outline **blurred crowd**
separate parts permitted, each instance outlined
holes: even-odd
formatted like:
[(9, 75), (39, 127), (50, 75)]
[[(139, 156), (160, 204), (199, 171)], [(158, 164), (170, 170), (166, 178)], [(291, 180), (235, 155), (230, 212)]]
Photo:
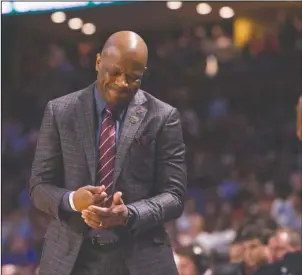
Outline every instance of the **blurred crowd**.
[[(259, 272), (269, 275), (272, 267), (276, 270), (284, 268), (284, 255), (291, 257), (301, 250), (301, 239), (302, 155), (296, 135), (295, 105), (301, 91), (302, 21), (297, 17), (290, 18), (280, 12), (277, 22), (278, 33), (267, 32), (261, 37), (254, 35), (242, 49), (235, 47), (229, 26), (220, 25), (184, 27), (177, 30), (154, 33), (140, 33), (149, 45), (150, 55), (148, 66), (142, 88), (178, 108), (181, 117), (186, 145), (189, 177), (189, 187), (183, 215), (176, 221), (167, 224), (167, 230), (171, 238), (180, 275), (240, 274), (249, 275)], [(63, 41), (55, 41), (41, 34), (19, 33), (5, 56), (12, 62), (3, 61), (7, 69), (2, 88), (2, 236), (2, 275), (32, 275), (36, 273), (43, 244), (45, 230), (50, 218), (32, 206), (28, 194), (28, 183), (35, 145), (45, 105), (48, 100), (85, 87), (95, 80), (94, 62), (96, 53), (106, 38), (107, 34), (98, 41), (82, 41), (76, 45)]]

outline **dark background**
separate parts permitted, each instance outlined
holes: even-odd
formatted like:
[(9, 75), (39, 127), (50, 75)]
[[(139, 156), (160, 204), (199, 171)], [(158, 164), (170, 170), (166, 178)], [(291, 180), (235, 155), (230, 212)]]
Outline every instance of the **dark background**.
[[(211, 2), (212, 12), (208, 15), (199, 15), (196, 11), (197, 2), (184, 2), (180, 10), (169, 10), (164, 2), (132, 3), (94, 8), (66, 10), (67, 18), (79, 17), (96, 25), (96, 33), (90, 36), (69, 29), (66, 23), (54, 24), (50, 19), (50, 12), (2, 16), (2, 65), (2, 194), (1, 198), (2, 214), (2, 258), (3, 274), (34, 274), (39, 261), (44, 234), (49, 218), (32, 206), (28, 197), (28, 183), (35, 145), (44, 108), (48, 100), (84, 88), (95, 80), (95, 56), (108, 36), (115, 31), (128, 29), (138, 32), (145, 40), (149, 47), (148, 71), (144, 78), (142, 88), (179, 109), (181, 115), (186, 144), (189, 179), (189, 190), (185, 213), (178, 221), (167, 225), (175, 247), (185, 246), (196, 240), (211, 252), (218, 248), (226, 253), (244, 219), (256, 213), (271, 215), (280, 226), (285, 225), (301, 231), (301, 199), (297, 201), (295, 195), (302, 187), (302, 155), (295, 135), (296, 119), (295, 107), (302, 90), (301, 79), (302, 24), (299, 10), (301, 3), (289, 2)], [(242, 17), (253, 25), (246, 33), (247, 39), (243, 42), (238, 40), (238, 21)], [(219, 18), (218, 9), (227, 4), (235, 10), (235, 17), (228, 19)], [(281, 203), (287, 203), (291, 206), (286, 213), (275, 214), (277, 205), (282, 196)], [(220, 238), (220, 243), (212, 240), (205, 244), (202, 237), (206, 234)]]

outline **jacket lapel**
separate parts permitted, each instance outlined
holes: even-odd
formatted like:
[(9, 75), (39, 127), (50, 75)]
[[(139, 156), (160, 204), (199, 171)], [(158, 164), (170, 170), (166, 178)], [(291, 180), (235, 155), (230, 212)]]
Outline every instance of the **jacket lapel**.
[(115, 184), (120, 174), (125, 157), (138, 129), (142, 122), (147, 112), (147, 108), (143, 105), (147, 100), (145, 96), (141, 90), (139, 90), (129, 105), (127, 111), (118, 145), (115, 163), (114, 176), (114, 184)]
[[(82, 139), (86, 156), (90, 174), (91, 174), (92, 183), (95, 184), (96, 180), (96, 167), (97, 163), (96, 154), (96, 126), (95, 107), (93, 93), (94, 83), (82, 91), (84, 92), (79, 96), (79, 104), (76, 105), (76, 112), (77, 116), (76, 120), (78, 125), (77, 130), (81, 139)], [(147, 108), (143, 105), (147, 100), (142, 91), (139, 90), (129, 105), (125, 117), (122, 130), (119, 141), (116, 156), (114, 174), (114, 184), (120, 174), (125, 157), (137, 131), (143, 120), (147, 112)]]
[(94, 185), (96, 181), (96, 128), (95, 107), (93, 93), (94, 84), (90, 85), (90, 86), (83, 90), (82, 94), (79, 97), (79, 101), (76, 107), (77, 118), (76, 119), (78, 123), (78, 130), (80, 138), (82, 139), (86, 156), (88, 165), (92, 180), (92, 184)]

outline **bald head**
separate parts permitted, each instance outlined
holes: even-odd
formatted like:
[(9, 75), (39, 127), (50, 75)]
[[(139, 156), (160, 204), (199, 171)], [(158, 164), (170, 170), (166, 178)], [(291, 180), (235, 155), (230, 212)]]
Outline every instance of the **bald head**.
[(287, 228), (281, 228), (279, 229), (278, 229), (275, 235), (270, 238), (268, 246), (272, 259), (281, 259), (285, 256), (284, 255), (290, 252), (292, 252), (301, 251), (302, 247), (301, 240), (301, 235), (297, 232), (294, 230)]
[(121, 31), (113, 34), (109, 37), (104, 46), (102, 50), (102, 54), (101, 54), (103, 58), (109, 56), (118, 55), (124, 58), (130, 58), (134, 59), (138, 62), (146, 66), (148, 57), (148, 49), (146, 44), (140, 36), (134, 32), (130, 31)]
[(292, 229), (288, 228), (282, 228), (277, 231), (277, 236), (279, 239), (279, 241), (289, 245), (296, 248), (302, 248), (302, 244), (301, 235), (296, 231)]
[(103, 47), (102, 52), (97, 55), (96, 68), (98, 75), (97, 80), (99, 89), (102, 97), (105, 101), (114, 105), (126, 104), (132, 100), (139, 88), (141, 83), (141, 80), (145, 71), (148, 57), (148, 51), (147, 46), (143, 39), (137, 34), (131, 31), (120, 31), (110, 36)]

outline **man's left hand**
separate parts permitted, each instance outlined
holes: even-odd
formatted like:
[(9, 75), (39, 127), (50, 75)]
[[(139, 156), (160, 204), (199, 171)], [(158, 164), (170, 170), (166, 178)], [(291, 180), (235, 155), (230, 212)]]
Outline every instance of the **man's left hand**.
[(121, 225), (124, 225), (127, 219), (128, 215), (128, 210), (127, 206), (123, 203), (122, 196), (122, 192), (116, 192), (113, 197), (113, 201), (111, 207), (107, 208), (103, 207), (100, 207), (93, 205), (82, 211), (82, 217), (87, 225), (88, 225), (94, 229), (103, 228), (108, 228)]

